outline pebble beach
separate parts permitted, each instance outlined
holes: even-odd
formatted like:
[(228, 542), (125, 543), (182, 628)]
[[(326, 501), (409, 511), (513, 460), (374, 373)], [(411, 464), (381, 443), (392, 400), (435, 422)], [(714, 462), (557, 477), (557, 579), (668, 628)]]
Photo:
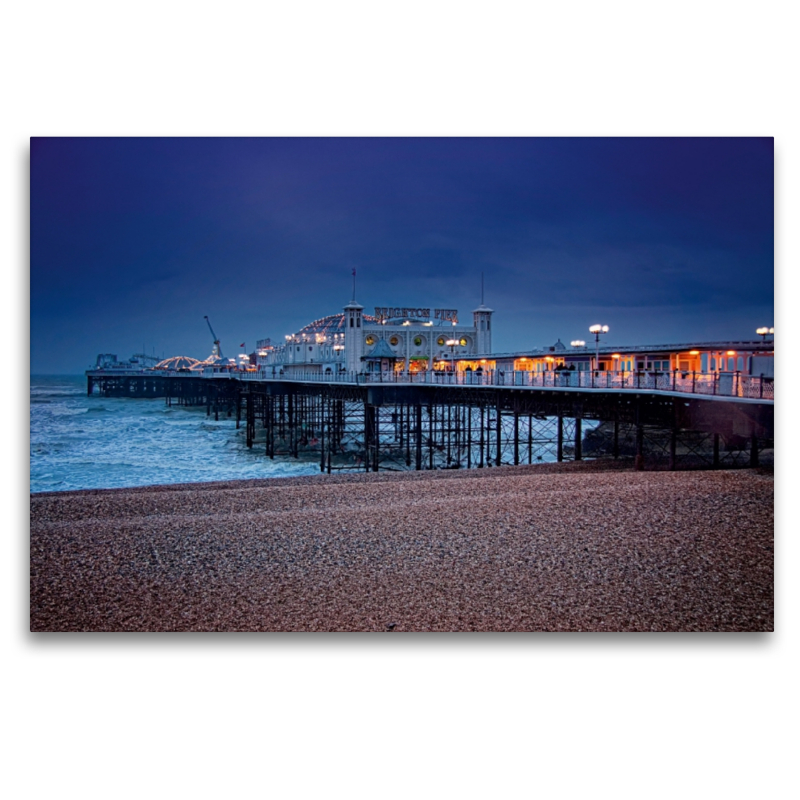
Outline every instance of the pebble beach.
[(773, 474), (767, 470), (641, 472), (620, 464), (587, 462), (463, 471), (354, 474), (123, 489), (31, 494), (30, 514), (30, 631), (367, 631), (390, 633), (434, 631), (773, 631)]

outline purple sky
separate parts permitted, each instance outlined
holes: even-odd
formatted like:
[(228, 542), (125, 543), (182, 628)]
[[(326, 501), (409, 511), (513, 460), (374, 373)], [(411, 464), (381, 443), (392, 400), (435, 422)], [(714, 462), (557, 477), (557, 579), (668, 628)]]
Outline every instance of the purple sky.
[(604, 342), (617, 345), (756, 338), (755, 327), (773, 324), (773, 140), (769, 138), (658, 138), (218, 139), (34, 138), (31, 142), (31, 373), (80, 373), (102, 352), (125, 358), (136, 352), (207, 357), (213, 344), (203, 316), (208, 315), (227, 355), (235, 355), (243, 341), (251, 351), (257, 338), (280, 339), (317, 317), (336, 312), (351, 298), (351, 268), (358, 269), (358, 299), (370, 313), (374, 306), (457, 307), (464, 322), (480, 301), (481, 272), (485, 273), (485, 300), (495, 311), (494, 350), (505, 351), (589, 337), (588, 326), (598, 321), (611, 327)]

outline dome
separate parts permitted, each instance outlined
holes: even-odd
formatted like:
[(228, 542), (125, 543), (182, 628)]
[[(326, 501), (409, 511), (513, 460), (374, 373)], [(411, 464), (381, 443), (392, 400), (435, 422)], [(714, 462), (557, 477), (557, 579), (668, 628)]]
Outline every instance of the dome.
[[(344, 312), (326, 316), (312, 322), (300, 329), (295, 335), (300, 336), (307, 334), (314, 335), (318, 334), (323, 335), (329, 335), (335, 333), (344, 332), (345, 325), (344, 321), (345, 317)], [(363, 313), (362, 317), (365, 322), (375, 322), (377, 318)]]
[(199, 363), (198, 360), (190, 357), (182, 356), (173, 356), (175, 357), (168, 358), (155, 365), (155, 369), (166, 370), (171, 370), (192, 369), (195, 365)]

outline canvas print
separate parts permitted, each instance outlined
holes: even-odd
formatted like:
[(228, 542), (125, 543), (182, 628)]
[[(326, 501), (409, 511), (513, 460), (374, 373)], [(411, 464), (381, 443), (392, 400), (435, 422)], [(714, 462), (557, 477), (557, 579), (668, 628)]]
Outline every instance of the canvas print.
[(774, 331), (773, 139), (769, 138), (39, 138), (30, 147), (30, 631), (464, 632), (773, 631)]

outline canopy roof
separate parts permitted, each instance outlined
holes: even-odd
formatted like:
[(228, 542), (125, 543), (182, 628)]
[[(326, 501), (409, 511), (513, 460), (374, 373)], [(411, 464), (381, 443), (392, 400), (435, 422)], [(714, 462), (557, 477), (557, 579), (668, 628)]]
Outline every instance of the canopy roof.
[(384, 339), (380, 339), (370, 352), (363, 357), (363, 360), (371, 360), (392, 359), (396, 360), (398, 356)]

